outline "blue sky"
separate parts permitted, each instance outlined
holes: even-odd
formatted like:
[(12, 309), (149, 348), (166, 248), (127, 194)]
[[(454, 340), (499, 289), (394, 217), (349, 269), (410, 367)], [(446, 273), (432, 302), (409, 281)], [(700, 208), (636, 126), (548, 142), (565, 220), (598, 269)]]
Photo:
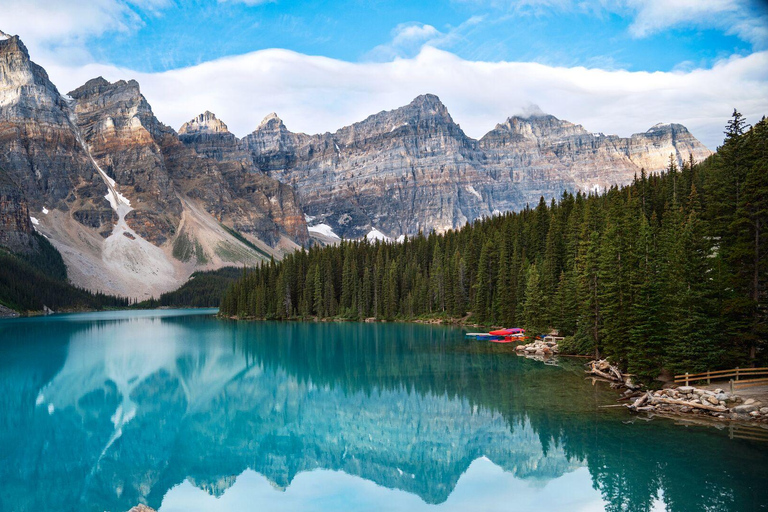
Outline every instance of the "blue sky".
[[(135, 30), (107, 32), (88, 41), (88, 47), (97, 60), (145, 72), (162, 71), (268, 48), (283, 48), (310, 55), (318, 55), (354, 62), (414, 56), (430, 35), (436, 36), (431, 43), (464, 59), (486, 61), (533, 61), (558, 66), (581, 66), (644, 71), (667, 71), (683, 67), (710, 66), (717, 60), (734, 54), (745, 55), (753, 50), (753, 42), (742, 38), (727, 26), (697, 25), (694, 19), (640, 36), (631, 30), (637, 11), (629, 8), (612, 9), (568, 7), (562, 2), (543, 2), (526, 6), (513, 2), (447, 1), (439, 2), (419, 0), (373, 1), (351, 0), (309, 2), (286, 0), (248, 3), (235, 1), (198, 0), (146, 6), (132, 6)], [(409, 28), (420, 29), (424, 39), (415, 38), (396, 48), (388, 48), (397, 34)], [(764, 14), (759, 2), (745, 2), (741, 8), (745, 17)]]
[(768, 112), (768, 3), (764, 0), (399, 0), (391, 1), (199, 0), (0, 0), (0, 30), (19, 35), (62, 92), (71, 90), (99, 74), (110, 80), (137, 78), (158, 119), (175, 128), (205, 110), (213, 111), (240, 137), (252, 131), (264, 116), (275, 110), (291, 130), (312, 133), (333, 131), (376, 112), (404, 105), (418, 94), (436, 93), (468, 135), (478, 138), (508, 117), (535, 107), (593, 131), (628, 136), (665, 121), (684, 124), (712, 150), (722, 143), (723, 125), (736, 107), (753, 123)]

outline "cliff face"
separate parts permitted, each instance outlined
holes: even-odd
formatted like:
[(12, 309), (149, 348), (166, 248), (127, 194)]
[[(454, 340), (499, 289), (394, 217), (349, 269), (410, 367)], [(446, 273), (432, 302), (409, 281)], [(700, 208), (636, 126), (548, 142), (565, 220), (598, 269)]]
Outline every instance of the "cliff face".
[[(189, 194), (204, 197), (208, 210), (221, 221), (241, 232), (250, 234), (273, 245), (278, 243), (282, 235), (286, 235), (294, 241), (302, 245), (308, 243), (308, 234), (303, 212), (297, 195), (293, 188), (268, 176), (255, 167), (247, 152), (242, 149), (238, 140), (214, 114), (207, 112), (184, 124), (179, 131), (179, 139), (188, 149), (180, 152), (188, 157), (174, 160), (187, 163), (177, 166), (176, 180), (186, 180), (186, 186), (194, 186), (194, 191)], [(202, 161), (201, 156), (207, 157), (205, 166), (212, 168), (214, 172), (200, 173), (184, 173)]]
[(0, 169), (0, 246), (7, 248), (13, 252), (24, 254), (37, 249), (37, 244), (33, 234), (33, 226), (30, 218), (28, 204), (21, 191), (4, 170)]
[(86, 153), (78, 142), (69, 119), (68, 106), (42, 68), (30, 61), (27, 50), (17, 36), (0, 41), (0, 149), (0, 165), (20, 189), (33, 212), (40, 212), (43, 207), (54, 208), (69, 212), (76, 219), (98, 229), (107, 224), (106, 229), (110, 229), (112, 216), (106, 199), (107, 187), (99, 178)]
[(432, 229), (443, 231), (492, 212), (472, 191), (472, 187), (488, 181), (482, 170), (482, 154), (476, 149), (476, 143), (461, 131), (437, 97), (425, 94), (407, 106), (391, 112), (382, 112), (332, 134), (310, 136), (290, 133), (275, 115), (267, 117), (255, 131), (243, 139), (256, 165), (270, 175), (295, 187), (301, 197), (307, 214), (331, 226), (337, 235), (352, 238), (364, 236), (374, 228), (392, 236)]
[(424, 94), (403, 108), (374, 115), (363, 121), (329, 134), (311, 136), (291, 133), (274, 114), (267, 117), (255, 131), (243, 139), (256, 165), (267, 173), (298, 190), (307, 213), (319, 223), (326, 223), (340, 236), (361, 237), (375, 228), (391, 237), (431, 230), (445, 231), (485, 215), (522, 208), (543, 196), (547, 199), (561, 195), (564, 190), (577, 191), (603, 190), (613, 185), (627, 184), (643, 167), (650, 173), (668, 167), (670, 154), (679, 166), (692, 155), (697, 162), (712, 154), (681, 125), (657, 125), (647, 132), (626, 138), (589, 133), (583, 127), (544, 114), (527, 117), (512, 117), (477, 141), (466, 136), (436, 96)]
[[(0, 167), (2, 176), (1, 245), (16, 251), (26, 247), (23, 238), (32, 217), (37, 217), (36, 229), (49, 238), (64, 257), (72, 283), (89, 289), (139, 298), (153, 296), (181, 285), (196, 268), (214, 268), (229, 264), (252, 264), (309, 242), (302, 209), (295, 191), (260, 172), (222, 123), (213, 128), (202, 119), (181, 136), (194, 139), (190, 145), (183, 144), (176, 132), (158, 121), (135, 80), (112, 83), (97, 77), (63, 97), (42, 68), (33, 63), (19, 37), (0, 37)], [(210, 131), (214, 136), (208, 153), (203, 142)]]
[(74, 120), (84, 142), (89, 148), (92, 156), (104, 172), (117, 183), (120, 190), (132, 203), (133, 210), (126, 215), (127, 224), (141, 236), (159, 247), (173, 236), (180, 220), (182, 209), (180, 201), (177, 197), (166, 167), (162, 151), (157, 141), (174, 132), (158, 122), (135, 81), (110, 83), (100, 77), (92, 80), (68, 94), (73, 100)]

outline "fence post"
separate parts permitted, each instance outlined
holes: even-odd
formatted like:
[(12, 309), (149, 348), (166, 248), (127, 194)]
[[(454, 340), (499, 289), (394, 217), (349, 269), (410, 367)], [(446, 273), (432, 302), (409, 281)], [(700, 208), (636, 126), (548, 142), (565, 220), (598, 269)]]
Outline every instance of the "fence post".
[(689, 375), (687, 371), (685, 374), (685, 385), (688, 386), (689, 384), (689, 379), (688, 375)]
[(711, 384), (710, 374), (710, 370), (708, 368), (707, 375), (707, 383), (708, 385)]
[(732, 379), (729, 380), (730, 388), (730, 392), (732, 396), (734, 393), (734, 380)]
[(736, 379), (734, 380), (738, 381), (739, 379), (739, 367), (737, 367), (735, 368), (736, 372), (735, 371), (736, 375)]

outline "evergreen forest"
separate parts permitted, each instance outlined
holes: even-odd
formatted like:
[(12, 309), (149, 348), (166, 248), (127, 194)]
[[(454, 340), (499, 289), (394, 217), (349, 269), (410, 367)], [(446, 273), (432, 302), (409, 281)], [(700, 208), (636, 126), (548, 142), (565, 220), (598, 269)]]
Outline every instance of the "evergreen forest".
[(612, 188), (599, 194), (564, 193), (559, 200), (480, 220), (444, 234), (419, 234), (400, 243), (359, 241), (345, 241), (333, 246), (309, 248), (246, 271), (225, 293), (220, 313), (231, 317), (261, 319), (411, 320), (436, 318), (491, 326), (524, 327), (530, 335), (556, 330), (567, 337), (561, 347), (571, 353), (607, 357), (641, 379), (650, 380), (663, 368), (675, 372), (690, 372), (768, 362), (768, 122), (765, 118), (750, 128), (736, 110), (727, 124), (724, 143), (713, 156), (700, 164), (689, 160), (680, 169), (672, 157), (665, 173), (648, 175), (643, 171), (630, 185)]
[(229, 286), (242, 275), (242, 270), (236, 267), (225, 267), (210, 271), (196, 271), (191, 275), (189, 280), (177, 289), (160, 295), (158, 299), (154, 298), (134, 304), (138, 308), (175, 307), (219, 307), (222, 297)]
[(0, 247), (0, 304), (19, 312), (38, 312), (47, 307), (55, 311), (97, 310), (107, 308), (126, 308), (129, 304), (129, 299), (99, 293), (95, 293), (74, 286), (67, 282), (66, 267), (60, 254), (43, 235), (35, 233), (38, 250), (26, 255), (14, 254)]

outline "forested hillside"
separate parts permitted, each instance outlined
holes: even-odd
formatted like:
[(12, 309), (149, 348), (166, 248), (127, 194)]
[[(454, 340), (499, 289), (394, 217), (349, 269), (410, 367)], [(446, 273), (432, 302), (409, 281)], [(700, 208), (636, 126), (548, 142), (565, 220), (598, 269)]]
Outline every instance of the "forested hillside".
[(226, 267), (211, 271), (198, 271), (193, 273), (188, 281), (177, 289), (160, 295), (159, 299), (152, 299), (138, 303), (135, 307), (144, 308), (169, 307), (218, 307), (225, 292), (234, 281), (243, 275), (243, 270), (235, 267)]
[(45, 306), (57, 312), (63, 310), (68, 311), (101, 309), (109, 307), (126, 307), (129, 303), (128, 299), (87, 291), (69, 284), (66, 279), (66, 268), (58, 251), (41, 235), (35, 233), (38, 242), (39, 250), (31, 255), (17, 255), (0, 248), (0, 304), (22, 313), (29, 312), (42, 311)]
[(425, 316), (462, 318), (471, 313), (469, 321), (491, 325), (522, 326), (535, 334), (553, 328), (570, 337), (566, 344), (570, 351), (609, 357), (631, 372), (647, 379), (656, 375), (661, 367), (677, 371), (693, 371), (765, 360), (768, 334), (768, 139), (766, 118), (750, 129), (736, 111), (727, 126), (725, 142), (716, 155), (699, 164), (686, 163), (680, 170), (671, 159), (666, 174), (647, 176), (643, 172), (632, 184), (600, 194), (564, 194), (559, 201), (483, 220), (443, 235), (420, 235), (400, 243), (344, 241), (338, 246), (303, 250), (249, 272), (228, 290), (220, 307), (224, 315), (264, 319), (331, 317), (356, 320), (372, 317), (391, 320)]

